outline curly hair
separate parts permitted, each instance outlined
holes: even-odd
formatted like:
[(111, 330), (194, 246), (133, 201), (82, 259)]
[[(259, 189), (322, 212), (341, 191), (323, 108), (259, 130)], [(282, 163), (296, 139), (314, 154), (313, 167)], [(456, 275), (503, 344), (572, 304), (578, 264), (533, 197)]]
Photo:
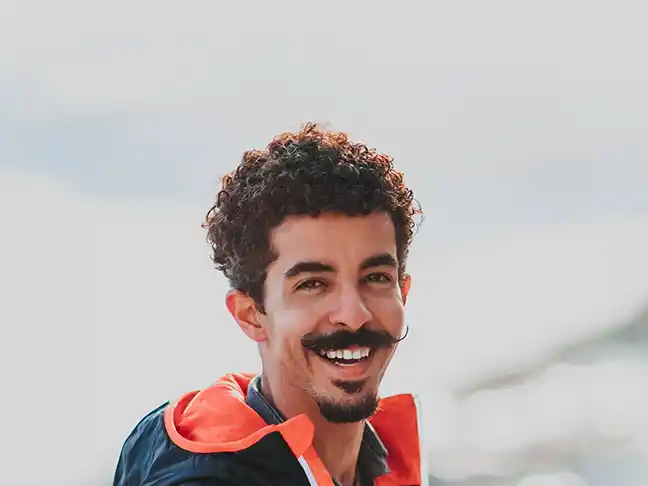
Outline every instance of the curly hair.
[(392, 157), (367, 148), (364, 144), (350, 142), (346, 133), (326, 131), (309, 122), (297, 133), (283, 133), (275, 137), (264, 150), (246, 151), (239, 166), (231, 173), (223, 177), (221, 189), (203, 224), (207, 232), (207, 240), (212, 249), (212, 259), (217, 269), (223, 272), (232, 287), (248, 294), (256, 303), (260, 311), (264, 312), (263, 299), (266, 268), (277, 257), (270, 246), (270, 233), (287, 217), (293, 215), (307, 215), (316, 216), (322, 213), (337, 213), (352, 216), (369, 214), (375, 211), (383, 211), (389, 214), (395, 227), (400, 276), (405, 272), (405, 263), (416, 226), (415, 216), (422, 214), (411, 190), (405, 186), (402, 173), (394, 169)]

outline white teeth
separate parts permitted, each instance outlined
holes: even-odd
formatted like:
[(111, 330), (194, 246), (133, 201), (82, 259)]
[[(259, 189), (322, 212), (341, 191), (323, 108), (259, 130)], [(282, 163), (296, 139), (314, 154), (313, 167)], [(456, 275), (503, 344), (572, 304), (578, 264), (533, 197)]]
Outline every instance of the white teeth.
[(357, 349), (354, 352), (354, 357), (355, 359), (359, 359), (367, 357), (370, 353), (372, 349), (365, 347)]
[(321, 355), (330, 359), (358, 360), (367, 357), (370, 353), (370, 348), (360, 348), (352, 351), (347, 349), (332, 350), (319, 352)]

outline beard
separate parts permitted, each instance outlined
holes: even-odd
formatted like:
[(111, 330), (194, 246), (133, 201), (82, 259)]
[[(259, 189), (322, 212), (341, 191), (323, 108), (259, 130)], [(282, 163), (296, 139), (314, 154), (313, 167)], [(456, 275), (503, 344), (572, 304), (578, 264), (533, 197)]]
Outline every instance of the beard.
[[(318, 395), (314, 396), (315, 401), (319, 408), (321, 414), (324, 419), (332, 423), (355, 423), (369, 418), (377, 411), (379, 398), (376, 393), (370, 392), (351, 400), (337, 399), (327, 396)], [(357, 394), (363, 390), (365, 382), (344, 382), (341, 381), (333, 383), (348, 394)]]

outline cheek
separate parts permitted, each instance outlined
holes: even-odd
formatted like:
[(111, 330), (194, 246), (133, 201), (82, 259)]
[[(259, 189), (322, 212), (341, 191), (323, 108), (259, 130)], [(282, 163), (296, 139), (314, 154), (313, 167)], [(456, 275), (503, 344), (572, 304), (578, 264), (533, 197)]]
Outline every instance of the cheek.
[(268, 331), (268, 341), (273, 354), (282, 361), (303, 361), (304, 351), (300, 341), (304, 335), (313, 330), (312, 326), (309, 326), (308, 313), (304, 313), (296, 310), (289, 310), (273, 317), (272, 327)]
[(395, 298), (388, 299), (377, 299), (372, 306), (372, 312), (376, 319), (384, 328), (384, 330), (395, 336), (399, 336), (402, 332), (404, 327), (404, 307), (402, 302)]

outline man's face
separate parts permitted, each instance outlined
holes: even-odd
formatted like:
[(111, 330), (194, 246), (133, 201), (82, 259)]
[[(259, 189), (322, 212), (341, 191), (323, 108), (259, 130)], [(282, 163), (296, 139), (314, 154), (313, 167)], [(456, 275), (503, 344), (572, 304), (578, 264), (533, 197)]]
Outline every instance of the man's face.
[(395, 231), (391, 218), (385, 213), (373, 213), (366, 216), (350, 216), (327, 214), (315, 218), (308, 216), (291, 216), (271, 233), (270, 245), (278, 257), (267, 269), (264, 301), (266, 314), (262, 319), (267, 331), (267, 339), (262, 345), (264, 368), (278, 372), (282, 378), (306, 392), (316, 401), (324, 417), (333, 422), (354, 422), (368, 417), (375, 411), (379, 385), (404, 328), (404, 302), (409, 282), (399, 280)]

